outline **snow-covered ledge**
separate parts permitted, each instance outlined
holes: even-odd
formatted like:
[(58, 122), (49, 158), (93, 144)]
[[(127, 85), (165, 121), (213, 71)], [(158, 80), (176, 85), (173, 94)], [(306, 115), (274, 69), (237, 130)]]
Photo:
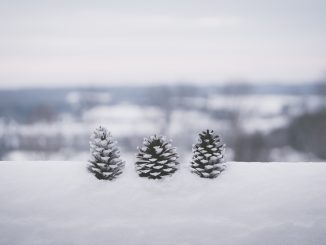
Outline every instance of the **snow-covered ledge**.
[(326, 163), (227, 163), (227, 169), (216, 179), (202, 179), (190, 173), (185, 167), (176, 172), (174, 176), (163, 181), (152, 181), (138, 177), (134, 170), (133, 164), (127, 164), (126, 170), (115, 182), (99, 181), (86, 171), (86, 162), (40, 162), (0, 162), (0, 244), (143, 244), (206, 244), (326, 244)]

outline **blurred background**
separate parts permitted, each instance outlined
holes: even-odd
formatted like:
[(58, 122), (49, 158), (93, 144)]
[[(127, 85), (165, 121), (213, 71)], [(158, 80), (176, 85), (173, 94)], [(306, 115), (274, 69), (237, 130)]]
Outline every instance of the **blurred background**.
[(227, 145), (227, 160), (246, 161), (325, 161), (326, 157), (326, 2), (321, 0), (227, 1), (212, 0), (120, 1), (60, 1), (21, 0), (5, 1), (0, 0), (0, 160), (87, 160), (89, 153), (89, 134), (99, 125), (107, 127), (117, 139), (124, 155), (134, 154), (143, 137), (153, 134), (163, 134), (172, 138), (181, 155), (188, 156), (199, 132), (208, 128), (216, 131)]

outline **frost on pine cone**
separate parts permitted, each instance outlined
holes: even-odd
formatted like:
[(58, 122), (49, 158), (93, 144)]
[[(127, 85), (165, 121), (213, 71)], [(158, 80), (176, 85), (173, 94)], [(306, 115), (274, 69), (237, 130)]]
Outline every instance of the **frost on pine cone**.
[(117, 147), (117, 143), (112, 137), (110, 133), (104, 128), (100, 126), (100, 127), (95, 130), (90, 139), (90, 143), (91, 159), (89, 160), (90, 164), (87, 169), (97, 177), (95, 178), (107, 180), (112, 180), (122, 173), (122, 169), (124, 168), (124, 162), (120, 158), (120, 153)]
[(206, 178), (214, 178), (218, 176), (224, 169), (224, 157), (223, 157), (225, 145), (221, 143), (219, 136), (215, 134), (213, 130), (207, 130), (199, 134), (199, 142), (193, 146), (193, 158), (191, 164), (191, 168), (192, 172), (197, 174), (201, 177)]
[(136, 163), (136, 170), (140, 177), (146, 177), (150, 179), (160, 179), (166, 176), (172, 175), (177, 169), (178, 162), (177, 161), (178, 155), (176, 152), (176, 148), (172, 148), (171, 144), (162, 136), (156, 136), (156, 135), (144, 139), (143, 146), (139, 150), (137, 157), (139, 159)]

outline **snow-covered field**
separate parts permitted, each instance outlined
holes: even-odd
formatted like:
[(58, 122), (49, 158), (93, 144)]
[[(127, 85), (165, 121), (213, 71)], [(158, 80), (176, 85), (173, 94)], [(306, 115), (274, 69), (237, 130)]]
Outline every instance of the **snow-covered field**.
[(227, 170), (214, 180), (201, 179), (189, 173), (185, 167), (172, 177), (163, 181), (151, 181), (137, 177), (131, 164), (127, 165), (125, 173), (114, 182), (99, 181), (85, 170), (86, 162), (0, 162), (0, 243), (5, 245), (26, 244), (85, 244), (89, 245), (104, 244), (134, 244), (145, 245), (160, 244), (164, 245), (173, 244), (220, 244), (224, 245), (233, 244), (263, 245), (268, 244), (314, 244), (319, 245), (326, 244), (326, 163), (227, 163)]
[[(294, 117), (306, 112), (311, 112), (321, 107), (326, 102), (319, 96), (314, 95), (308, 96), (273, 94), (274, 95), (256, 94), (239, 96), (222, 95), (213, 93), (207, 97), (188, 97), (180, 98), (167, 107), (163, 105), (155, 106), (150, 104), (141, 105), (130, 103), (123, 100), (116, 104), (110, 104), (111, 95), (103, 92), (86, 94), (77, 92), (73, 92), (68, 94), (66, 99), (69, 105), (66, 111), (59, 113), (55, 119), (48, 121), (40, 118), (32, 123), (12, 120), (8, 120), (0, 115), (0, 144), (2, 148), (0, 152), (0, 160), (67, 160), (72, 161), (84, 159), (84, 155), (88, 153), (88, 139), (93, 130), (100, 125), (106, 127), (121, 144), (122, 148), (134, 151), (138, 145), (137, 139), (152, 135), (161, 133), (168, 136), (176, 141), (178, 149), (188, 150), (199, 132), (206, 129), (213, 129), (227, 142), (232, 142), (235, 129), (244, 134), (260, 133), (265, 136), (277, 129), (285, 129)], [(295, 155), (295, 157), (282, 157), (277, 154), (267, 156), (265, 159), (280, 161), (307, 161), (315, 161), (316, 156), (301, 153), (290, 147), (285, 147), (280, 143), (272, 150), (285, 152), (285, 155)], [(89, 107), (83, 99), (90, 102)], [(275, 142), (279, 142), (278, 137)]]

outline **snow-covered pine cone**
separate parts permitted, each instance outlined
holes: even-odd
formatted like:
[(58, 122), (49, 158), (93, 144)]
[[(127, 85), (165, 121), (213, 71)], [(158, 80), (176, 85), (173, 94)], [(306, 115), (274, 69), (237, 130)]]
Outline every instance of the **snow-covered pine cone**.
[(150, 179), (160, 179), (166, 176), (172, 175), (177, 169), (178, 164), (177, 159), (179, 157), (175, 150), (177, 149), (171, 146), (171, 141), (167, 141), (165, 137), (155, 135), (148, 138), (144, 138), (143, 146), (137, 149), (139, 150), (137, 155), (136, 170), (140, 177), (146, 177)]
[(221, 143), (220, 137), (215, 134), (213, 130), (206, 130), (199, 134), (198, 144), (193, 145), (193, 156), (191, 164), (191, 171), (197, 174), (201, 177), (206, 178), (214, 178), (218, 176), (225, 168), (224, 164), (224, 153), (225, 145)]
[(91, 157), (89, 161), (90, 165), (88, 166), (88, 170), (95, 175), (95, 177), (99, 179), (112, 180), (116, 178), (117, 176), (121, 174), (125, 164), (124, 161), (120, 160), (120, 153), (117, 147), (117, 143), (106, 129), (100, 126), (93, 133), (90, 138), (90, 147)]

